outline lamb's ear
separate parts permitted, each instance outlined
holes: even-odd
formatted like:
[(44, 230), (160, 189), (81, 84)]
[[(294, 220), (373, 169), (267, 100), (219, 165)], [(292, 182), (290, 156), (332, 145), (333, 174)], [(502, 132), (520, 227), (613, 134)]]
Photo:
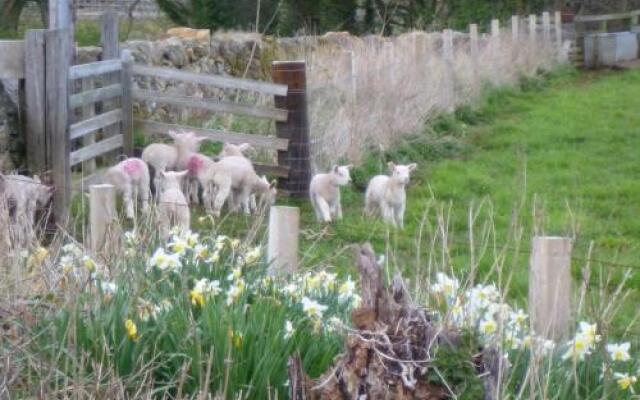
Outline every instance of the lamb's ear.
[(354, 165), (353, 164), (349, 164), (344, 167), (350, 170), (352, 169)]
[(388, 164), (387, 164), (390, 171), (394, 171), (396, 166), (392, 161), (389, 161)]
[(333, 165), (331, 170), (333, 171), (331, 172), (338, 173), (339, 169), (339, 166), (337, 165)]
[(197, 142), (201, 142), (207, 140), (208, 140), (208, 138), (204, 136), (199, 137), (194, 134), (195, 137)]
[(409, 172), (410, 171), (412, 171), (416, 169), (417, 168), (417, 164), (416, 163), (412, 163), (408, 165)]
[(248, 143), (242, 143), (238, 145), (238, 149), (242, 152), (244, 152), (251, 149), (251, 145)]
[(159, 172), (162, 177), (165, 178), (166, 178), (167, 174), (164, 169), (161, 169)]

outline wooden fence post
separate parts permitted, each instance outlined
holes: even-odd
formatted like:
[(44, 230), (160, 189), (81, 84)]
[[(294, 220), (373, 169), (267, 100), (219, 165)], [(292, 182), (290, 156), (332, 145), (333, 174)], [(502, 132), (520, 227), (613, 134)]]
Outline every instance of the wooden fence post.
[(516, 14), (511, 17), (511, 22), (512, 40), (515, 44), (518, 41), (519, 37), (519, 18)]
[(532, 241), (532, 250), (530, 259), (529, 298), (529, 304), (532, 329), (536, 334), (548, 339), (559, 341), (565, 339), (569, 331), (571, 291), (571, 276), (570, 272), (572, 243), (570, 238), (560, 237), (534, 237)]
[(68, 29), (60, 29), (45, 31), (46, 65), (46, 113), (45, 122), (46, 140), (48, 155), (51, 165), (52, 179), (56, 190), (53, 195), (54, 215), (58, 224), (65, 225), (67, 221), (67, 214), (71, 195), (70, 188), (71, 184), (70, 173), (70, 149), (68, 112), (69, 108), (69, 82), (68, 78), (71, 46)]
[[(101, 34), (102, 56), (102, 61), (120, 58), (119, 41), (119, 25), (118, 14), (115, 10), (111, 9), (103, 13), (101, 20)], [(103, 134), (104, 138), (111, 137), (119, 133), (119, 127), (117, 124), (103, 128)], [(104, 75), (104, 86), (115, 83), (120, 79), (118, 72)], [(103, 112), (114, 110), (117, 106), (115, 101), (106, 101), (101, 103), (102, 109), (99, 111)]]
[(455, 109), (455, 74), (453, 68), (454, 55), (453, 52), (453, 31), (450, 29), (446, 29), (442, 32), (443, 48), (443, 56), (446, 67), (446, 73), (447, 97), (445, 109), (448, 112), (453, 112)]
[(537, 27), (537, 19), (536, 15), (530, 15), (529, 18), (529, 34), (530, 40), (534, 42), (536, 41)]
[(470, 44), (470, 50), (472, 58), (474, 62), (474, 64), (477, 64), (478, 50), (479, 50), (478, 43), (478, 25), (476, 24), (470, 24), (469, 26)]
[(543, 12), (542, 16), (543, 24), (543, 36), (545, 44), (548, 44), (550, 41), (551, 26), (550, 25), (550, 13), (548, 12)]
[(500, 33), (500, 21), (497, 19), (492, 19), (491, 22), (491, 34), (492, 38), (496, 38), (499, 37)]
[(283, 122), (276, 122), (277, 137), (290, 140), (288, 150), (284, 151), (278, 151), (278, 164), (289, 168), (288, 178), (279, 178), (279, 189), (293, 197), (304, 198), (308, 196), (308, 189), (311, 177), (309, 141), (309, 126), (306, 87), (306, 61), (275, 61), (272, 65), (272, 78), (275, 83), (288, 85), (288, 91), (286, 96), (275, 96), (275, 104), (277, 108), (288, 110), (288, 120)]
[(121, 79), (122, 91), (121, 107), (122, 109), (122, 128), (124, 153), (131, 158), (133, 155), (133, 106), (132, 87), (133, 83), (132, 76), (133, 59), (129, 50), (123, 50), (121, 55), (122, 61)]
[(267, 260), (270, 264), (269, 271), (271, 275), (293, 274), (298, 269), (298, 245), (299, 235), (300, 209), (296, 207), (278, 206), (270, 207), (268, 234), (268, 245)]
[(557, 10), (554, 14), (554, 23), (555, 37), (555, 41), (559, 56), (561, 54), (563, 48), (562, 37), (562, 21), (561, 12)]
[(45, 133), (45, 114), (46, 110), (45, 85), (45, 30), (31, 30), (26, 33), (25, 42), (25, 69), (26, 115), (26, 146), (27, 166), (32, 174), (43, 174), (48, 168), (48, 163)]
[(90, 185), (90, 236), (91, 252), (95, 255), (111, 250), (114, 239), (114, 235), (109, 235), (110, 228), (117, 219), (115, 204), (115, 186), (107, 184)]

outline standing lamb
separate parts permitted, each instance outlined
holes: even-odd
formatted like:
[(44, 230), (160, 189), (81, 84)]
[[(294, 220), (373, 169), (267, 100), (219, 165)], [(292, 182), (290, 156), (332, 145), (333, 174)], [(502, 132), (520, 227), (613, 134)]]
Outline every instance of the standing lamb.
[(162, 239), (168, 239), (171, 227), (177, 227), (184, 231), (188, 230), (190, 225), (190, 210), (186, 199), (181, 188), (182, 187), (181, 180), (188, 174), (187, 170), (179, 172), (170, 172), (160, 171), (161, 179), (159, 199), (159, 226)]
[(406, 205), (406, 193), (405, 188), (410, 180), (410, 172), (416, 169), (417, 164), (413, 163), (408, 165), (395, 165), (392, 161), (387, 164), (391, 172), (391, 176), (381, 175), (376, 176), (371, 179), (368, 185), (365, 196), (365, 214), (370, 216), (379, 210), (384, 220), (396, 227), (403, 227), (404, 214)]
[(340, 186), (348, 185), (351, 181), (350, 172), (352, 165), (340, 166), (334, 165), (329, 173), (324, 173), (316, 174), (312, 179), (310, 183), (309, 193), (311, 202), (314, 208), (318, 221), (329, 222), (342, 219), (342, 212), (340, 194)]
[(174, 140), (174, 144), (170, 145), (162, 143), (154, 143), (147, 146), (143, 151), (141, 157), (154, 171), (154, 189), (159, 182), (159, 171), (170, 171), (178, 169), (186, 169), (186, 165), (191, 154), (198, 152), (201, 142), (207, 138), (197, 137), (194, 132), (178, 133), (169, 130), (168, 135)]
[(127, 218), (134, 219), (134, 200), (141, 199), (143, 212), (147, 212), (149, 207), (149, 196), (150, 192), (149, 183), (150, 181), (148, 165), (141, 158), (128, 158), (111, 167), (105, 173), (104, 178), (105, 182), (114, 185), (117, 191), (122, 193), (125, 206), (125, 210)]
[(222, 158), (223, 157), (235, 156), (240, 157), (246, 157), (245, 152), (251, 149), (250, 143), (243, 143), (236, 145), (228, 142), (224, 142), (222, 149), (218, 156)]

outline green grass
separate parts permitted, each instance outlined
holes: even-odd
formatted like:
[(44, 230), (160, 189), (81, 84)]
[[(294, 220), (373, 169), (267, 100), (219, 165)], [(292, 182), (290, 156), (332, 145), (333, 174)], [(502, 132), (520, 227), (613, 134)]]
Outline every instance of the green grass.
[[(315, 222), (310, 206), (303, 202), (303, 226), (305, 230), (303, 249), (306, 264), (327, 263), (351, 270), (353, 264), (351, 252), (345, 250), (349, 244), (369, 240), (380, 253), (388, 245), (394, 255), (393, 264), (410, 276), (420, 275), (428, 267), (416, 261), (418, 255), (425, 261), (430, 250), (427, 242), (417, 249), (416, 240), (423, 217), (427, 218), (422, 239), (435, 235), (437, 210), (442, 208), (448, 216), (450, 258), (447, 262), (458, 273), (469, 270), (468, 219), (469, 208), (483, 204), (473, 233), (479, 238), (484, 230), (497, 248), (521, 246), (518, 251), (508, 251), (507, 262), (511, 276), (510, 297), (526, 302), (528, 283), (528, 252), (534, 229), (549, 235), (575, 235), (573, 269), (576, 291), (590, 240), (595, 242), (594, 259), (640, 267), (640, 221), (637, 217), (640, 210), (640, 151), (640, 97), (635, 95), (640, 88), (640, 71), (621, 73), (582, 74), (572, 71), (562, 71), (551, 75), (523, 82), (520, 88), (492, 90), (479, 107), (462, 109), (452, 116), (446, 116), (425, 127), (423, 132), (397, 142), (394, 147), (383, 154), (375, 153), (354, 171), (354, 187), (343, 191), (344, 220), (326, 228)], [(418, 163), (420, 168), (413, 174), (404, 231), (388, 230), (382, 223), (362, 218), (363, 193), (369, 178), (378, 173), (386, 173), (386, 160)], [(638, 291), (616, 322), (616, 330), (625, 328), (637, 311)], [(592, 261), (592, 285), (596, 284), (601, 266), (606, 273), (613, 267), (615, 282), (620, 279), (622, 268)], [(497, 258), (491, 250), (479, 262), (481, 274), (488, 275)], [(637, 289), (640, 285), (640, 270), (627, 283), (628, 288)], [(533, 217), (534, 204), (538, 217)], [(494, 272), (489, 279), (498, 279)]]

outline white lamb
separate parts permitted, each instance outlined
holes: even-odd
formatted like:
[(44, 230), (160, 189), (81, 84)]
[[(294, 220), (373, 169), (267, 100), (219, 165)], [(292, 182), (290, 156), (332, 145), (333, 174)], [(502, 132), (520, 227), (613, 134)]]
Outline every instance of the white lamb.
[(365, 196), (365, 214), (371, 216), (378, 210), (385, 221), (392, 224), (393, 226), (402, 228), (406, 204), (406, 193), (405, 188), (410, 180), (410, 172), (416, 169), (417, 164), (413, 163), (408, 165), (395, 165), (392, 161), (387, 164), (391, 172), (391, 176), (381, 175), (376, 176), (371, 179), (368, 185)]
[(241, 206), (245, 213), (250, 213), (250, 193), (264, 194), (268, 200), (273, 200), (275, 193), (275, 184), (270, 184), (264, 179), (259, 177), (251, 164), (243, 157), (232, 156), (222, 158), (215, 162), (209, 163), (199, 161), (198, 180), (204, 189), (207, 209), (216, 216), (220, 216), (220, 210), (233, 191), (236, 201), (230, 205), (232, 211), (237, 211)]
[(154, 188), (159, 182), (159, 171), (172, 171), (178, 169), (182, 170), (186, 168), (186, 164), (191, 154), (198, 152), (201, 142), (206, 138), (198, 137), (192, 132), (178, 133), (169, 130), (168, 134), (174, 141), (173, 145), (161, 143), (154, 143), (147, 146), (143, 151), (141, 158), (150, 166), (154, 169)]
[(247, 158), (245, 152), (251, 149), (250, 143), (243, 143), (236, 145), (231, 143), (225, 142), (220, 153), (219, 153), (218, 157), (227, 157), (232, 156), (243, 157)]
[(340, 186), (346, 186), (351, 182), (350, 171), (353, 165), (340, 166), (334, 165), (329, 173), (324, 173), (316, 174), (312, 179), (310, 183), (309, 193), (311, 202), (315, 211), (318, 221), (329, 222), (342, 219), (342, 212), (340, 194)]
[(184, 194), (181, 189), (182, 185), (181, 181), (188, 174), (187, 170), (179, 172), (172, 172), (160, 171), (161, 178), (160, 183), (159, 206), (159, 228), (163, 239), (168, 239), (171, 227), (177, 227), (183, 231), (188, 230), (190, 225), (190, 212), (188, 204)]
[(123, 198), (125, 206), (125, 211), (127, 218), (134, 219), (134, 201), (139, 199), (142, 203), (142, 208), (143, 212), (147, 212), (149, 207), (149, 196), (150, 192), (149, 183), (150, 179), (148, 166), (141, 158), (128, 158), (111, 167), (105, 173), (104, 178), (105, 182), (114, 185), (117, 191), (123, 194)]

